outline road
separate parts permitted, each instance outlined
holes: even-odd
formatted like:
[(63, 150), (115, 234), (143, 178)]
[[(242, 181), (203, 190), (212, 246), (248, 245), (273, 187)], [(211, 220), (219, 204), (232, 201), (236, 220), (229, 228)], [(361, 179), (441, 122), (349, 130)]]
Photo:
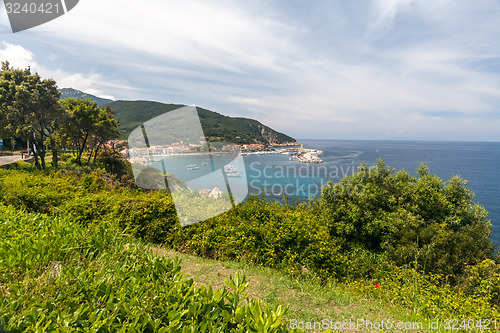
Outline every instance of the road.
[(12, 156), (0, 156), (0, 165), (8, 164), (16, 161), (21, 160), (21, 156), (19, 155), (16, 155)]

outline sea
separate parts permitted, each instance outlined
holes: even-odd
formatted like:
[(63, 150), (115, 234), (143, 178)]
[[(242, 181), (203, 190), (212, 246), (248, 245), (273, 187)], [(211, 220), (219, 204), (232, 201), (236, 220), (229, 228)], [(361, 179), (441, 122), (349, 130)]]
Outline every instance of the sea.
[(445, 180), (457, 175), (466, 180), (468, 186), (475, 194), (474, 201), (484, 206), (489, 213), (488, 219), (492, 221), (492, 241), (500, 245), (500, 142), (443, 142), (421, 141), (372, 141), (350, 140), (299, 140), (307, 148), (315, 148), (324, 151), (322, 164), (303, 164), (283, 154), (257, 155), (246, 156), (245, 160), (250, 190), (254, 193), (265, 195), (267, 199), (282, 201), (284, 193), (290, 198), (305, 201), (308, 197), (321, 195), (320, 187), (329, 181), (338, 182), (342, 177), (353, 173), (362, 162), (370, 166), (375, 164), (379, 158), (396, 171), (405, 170), (416, 176), (419, 165), (424, 162), (429, 168), (430, 173), (435, 174)]
[[(286, 199), (290, 202), (307, 201), (311, 198), (320, 196), (322, 187), (330, 181), (338, 182), (342, 177), (352, 175), (362, 162), (370, 166), (375, 164), (379, 158), (396, 171), (405, 170), (416, 176), (419, 165), (424, 162), (429, 168), (429, 172), (447, 180), (456, 175), (467, 181), (467, 185), (475, 194), (474, 201), (484, 206), (489, 213), (488, 219), (492, 221), (492, 241), (500, 245), (500, 180), (498, 176), (500, 171), (500, 142), (444, 142), (422, 141), (373, 141), (351, 140), (298, 140), (307, 148), (319, 149), (323, 151), (322, 164), (310, 164), (300, 163), (290, 155), (284, 154), (243, 155), (243, 163), (235, 163), (240, 176), (231, 178), (229, 184), (248, 187), (248, 192), (255, 195), (264, 196), (267, 200), (282, 202)], [(191, 171), (193, 178), (200, 170)], [(187, 160), (180, 163), (184, 169)]]

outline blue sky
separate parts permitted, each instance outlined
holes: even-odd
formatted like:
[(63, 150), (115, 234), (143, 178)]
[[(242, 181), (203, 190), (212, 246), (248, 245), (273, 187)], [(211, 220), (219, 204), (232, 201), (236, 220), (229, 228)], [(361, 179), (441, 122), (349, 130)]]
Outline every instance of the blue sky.
[(12, 34), (3, 5), (0, 14), (0, 58), (18, 67), (30, 66), (43, 76), (56, 79), (60, 87), (71, 87), (100, 96), (129, 100), (141, 99), (200, 106), (228, 115), (254, 118), (278, 130), (298, 138), (347, 139), (456, 140), (500, 141), (500, 1), (429, 0), (425, 1), (398, 0), (354, 1), (256, 0), (250, 1), (228, 0), (141, 1), (119, 0), (82, 0), (74, 9), (56, 20), (24, 32)]

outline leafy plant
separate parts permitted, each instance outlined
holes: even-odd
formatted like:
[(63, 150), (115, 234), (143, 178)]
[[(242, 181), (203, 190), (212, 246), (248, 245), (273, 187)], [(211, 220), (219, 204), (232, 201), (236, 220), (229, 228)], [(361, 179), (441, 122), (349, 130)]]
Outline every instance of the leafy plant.
[(115, 224), (104, 222), (89, 228), (65, 218), (54, 218), (39, 214), (32, 214), (10, 207), (0, 206), (0, 328), (14, 332), (59, 331), (96, 332), (132, 331), (141, 332), (250, 332), (286, 332), (285, 324), (281, 321), (287, 309), (279, 306), (272, 309), (256, 299), (249, 299), (244, 292), (248, 285), (244, 276), (235, 275), (226, 280), (228, 286), (214, 290), (210, 287), (195, 287), (193, 281), (180, 274), (179, 262), (165, 259), (153, 254), (147, 247), (120, 233)]
[(491, 231), (491, 223), (486, 219), (487, 213), (485, 209), (472, 201), (473, 193), (465, 186), (466, 182), (458, 177), (454, 177), (446, 182), (428, 172), (428, 168), (424, 165), (418, 170), (419, 178), (411, 176), (405, 171), (396, 172), (385, 165), (380, 159), (374, 167), (362, 165), (354, 175), (343, 178), (338, 184), (329, 183), (324, 189), (316, 208), (330, 232), (331, 236), (345, 238), (344, 249), (351, 250), (360, 247), (376, 253), (386, 253), (389, 259), (400, 265), (411, 263), (417, 256), (417, 261), (422, 265), (419, 269), (451, 276), (458, 276), (463, 272), (467, 264), (472, 264), (485, 259), (493, 257), (493, 244), (489, 238)]

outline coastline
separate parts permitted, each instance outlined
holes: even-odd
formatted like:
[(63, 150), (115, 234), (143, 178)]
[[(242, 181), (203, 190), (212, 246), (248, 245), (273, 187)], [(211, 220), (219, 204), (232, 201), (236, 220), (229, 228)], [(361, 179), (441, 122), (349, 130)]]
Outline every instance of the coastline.
[[(302, 163), (321, 163), (323, 162), (319, 156), (323, 155), (323, 151), (318, 149), (304, 148), (304, 145), (297, 142), (288, 142), (281, 144), (271, 145), (268, 147), (257, 149), (243, 149), (237, 154), (242, 156), (251, 155), (278, 154), (284, 154), (291, 155), (290, 159), (295, 158)], [(148, 148), (140, 153), (134, 153), (131, 157), (129, 149), (122, 150), (122, 155), (131, 163), (147, 164), (151, 162), (159, 161), (165, 158), (172, 157), (204, 156), (209, 155), (221, 156), (226, 155), (236, 155), (234, 151), (219, 151), (215, 152), (201, 151), (187, 151), (179, 153), (158, 153), (158, 150), (150, 151)], [(285, 148), (275, 149), (279, 147), (287, 147)]]

